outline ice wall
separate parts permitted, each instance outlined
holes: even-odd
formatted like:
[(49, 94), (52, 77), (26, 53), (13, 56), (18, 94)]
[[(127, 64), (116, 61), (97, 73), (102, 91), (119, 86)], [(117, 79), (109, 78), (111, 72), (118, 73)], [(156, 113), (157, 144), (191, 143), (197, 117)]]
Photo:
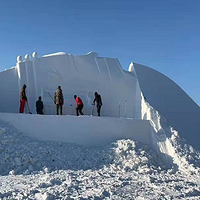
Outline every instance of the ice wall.
[[(179, 132), (180, 137), (185, 138), (190, 144), (194, 146), (198, 149), (200, 149), (200, 123), (199, 125), (200, 119), (200, 108), (181, 88), (175, 83), (170, 79), (157, 71), (148, 67), (139, 64), (133, 63), (135, 64), (131, 64), (131, 68), (134, 68), (134, 70), (137, 75), (139, 83), (141, 90), (145, 97), (148, 102), (157, 110), (162, 114), (167, 121), (167, 123)], [(167, 136), (170, 137), (170, 135)]]
[[(55, 114), (55, 106), (49, 94), (53, 97), (58, 85), (62, 86), (64, 97), (64, 114), (71, 115), (75, 115), (75, 102), (73, 98), (74, 94), (75, 94), (81, 97), (84, 103), (83, 113), (91, 116), (92, 108), (91, 104), (94, 98), (94, 92), (97, 91), (102, 97), (103, 102), (102, 111), (102, 116), (121, 117), (126, 117), (141, 118), (141, 99), (140, 90), (137, 78), (133, 74), (123, 70), (117, 58), (107, 58), (99, 57), (97, 53), (92, 52), (81, 56), (75, 56), (61, 52), (61, 53), (46, 55), (38, 59), (36, 52), (33, 55), (32, 61), (27, 54), (23, 62), (21, 57), (18, 57), (16, 67), (11, 70), (0, 73), (0, 76), (6, 77), (0, 81), (2, 86), (6, 84), (6, 82), (10, 82), (6, 89), (1, 86), (1, 93), (5, 98), (9, 98), (11, 103), (9, 109), (6, 103), (2, 103), (3, 99), (1, 99), (0, 112), (18, 112), (19, 106), (19, 92), (23, 84), (27, 84), (27, 95), (31, 112), (35, 113), (35, 103), (39, 95), (41, 95), (44, 103), (44, 114)], [(10, 95), (6, 90), (12, 91), (12, 99)]]

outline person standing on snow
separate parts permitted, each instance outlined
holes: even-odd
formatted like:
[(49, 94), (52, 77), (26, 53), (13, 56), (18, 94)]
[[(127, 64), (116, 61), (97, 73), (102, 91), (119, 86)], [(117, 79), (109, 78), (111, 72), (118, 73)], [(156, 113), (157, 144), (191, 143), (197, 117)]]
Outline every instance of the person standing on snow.
[(84, 106), (82, 101), (81, 98), (75, 95), (74, 94), (74, 98), (76, 102), (76, 114), (78, 117), (80, 112), (81, 115), (84, 115), (82, 111), (83, 107)]
[(59, 116), (59, 109), (60, 111), (60, 115), (62, 115), (62, 107), (64, 103), (63, 95), (62, 91), (61, 86), (58, 86), (57, 91), (55, 93), (54, 98), (54, 102), (56, 105), (57, 116), (58, 114)]
[(20, 92), (20, 107), (19, 111), (20, 113), (24, 113), (25, 104), (27, 100), (26, 93), (25, 89), (26, 91), (26, 85), (24, 84)]
[(101, 95), (96, 92), (94, 93), (95, 97), (93, 101), (93, 105), (95, 105), (95, 100), (97, 104), (97, 110), (98, 116), (100, 116), (100, 112), (102, 104), (102, 102)]
[(44, 105), (43, 107), (43, 102), (40, 100), (42, 99), (41, 96), (39, 96), (37, 101), (36, 102), (36, 110), (37, 114), (39, 114), (43, 115), (44, 114), (43, 111)]

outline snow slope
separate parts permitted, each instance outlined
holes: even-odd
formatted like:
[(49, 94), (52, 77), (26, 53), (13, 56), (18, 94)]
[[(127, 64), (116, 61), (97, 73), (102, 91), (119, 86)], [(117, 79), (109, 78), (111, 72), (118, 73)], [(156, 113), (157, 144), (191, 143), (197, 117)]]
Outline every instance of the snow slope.
[(155, 70), (145, 66), (138, 64), (134, 63), (134, 69), (137, 76), (139, 82), (140, 88), (147, 101), (157, 110), (164, 116), (170, 126), (174, 127), (178, 131), (180, 136), (186, 139), (190, 144), (194, 146), (200, 151), (200, 107), (174, 82), (164, 75)]

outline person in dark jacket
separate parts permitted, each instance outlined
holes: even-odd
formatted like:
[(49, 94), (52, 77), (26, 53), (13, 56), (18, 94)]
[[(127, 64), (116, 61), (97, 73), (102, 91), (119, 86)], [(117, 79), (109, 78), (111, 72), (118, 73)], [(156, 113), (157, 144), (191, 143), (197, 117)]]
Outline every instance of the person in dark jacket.
[(41, 99), (42, 99), (41, 96), (39, 96), (37, 101), (36, 102), (36, 110), (37, 114), (39, 114), (43, 115), (44, 114), (43, 111), (43, 107), (44, 109), (43, 103)]
[(94, 93), (95, 97), (93, 101), (93, 104), (94, 106), (96, 101), (97, 105), (97, 111), (99, 117), (100, 115), (101, 106), (103, 105), (102, 102), (101, 95), (96, 92)]
[(58, 114), (59, 116), (59, 109), (60, 111), (60, 115), (62, 115), (62, 107), (64, 103), (64, 100), (62, 91), (61, 86), (58, 86), (57, 91), (55, 93), (54, 98), (54, 102), (56, 105), (57, 116)]
[(74, 94), (74, 98), (76, 102), (76, 114), (78, 117), (80, 112), (80, 115), (84, 115), (82, 111), (84, 105), (80, 97), (79, 97), (75, 95)]
[(20, 107), (19, 111), (20, 113), (24, 113), (25, 103), (27, 102), (26, 91), (25, 92), (26, 88), (26, 85), (24, 84), (20, 92)]

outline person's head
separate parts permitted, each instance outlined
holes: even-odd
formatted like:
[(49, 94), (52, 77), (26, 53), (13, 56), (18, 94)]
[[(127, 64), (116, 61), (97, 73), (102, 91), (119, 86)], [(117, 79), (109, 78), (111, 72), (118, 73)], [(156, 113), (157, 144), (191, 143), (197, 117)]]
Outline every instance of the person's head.
[(38, 98), (38, 100), (41, 100), (42, 99), (40, 95)]
[(96, 92), (93, 94), (96, 96), (99, 94)]
[(26, 89), (26, 85), (24, 83), (23, 88), (24, 89)]
[(61, 89), (61, 86), (58, 86), (58, 89)]
[(78, 96), (74, 95), (74, 99), (76, 99), (76, 97)]

